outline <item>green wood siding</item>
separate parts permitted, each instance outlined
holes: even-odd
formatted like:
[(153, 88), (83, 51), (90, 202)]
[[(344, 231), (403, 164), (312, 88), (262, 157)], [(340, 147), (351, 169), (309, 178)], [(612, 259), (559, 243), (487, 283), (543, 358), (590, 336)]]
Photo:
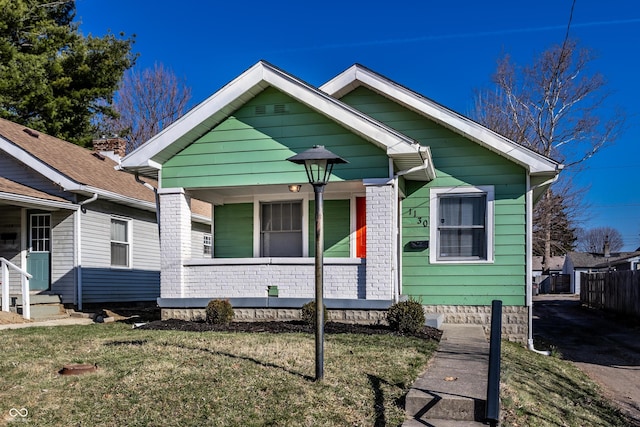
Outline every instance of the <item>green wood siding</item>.
[(249, 258), (253, 257), (253, 203), (242, 203), (240, 204), (231, 204), (214, 207), (214, 221), (213, 250), (215, 258)]
[[(350, 257), (350, 200), (323, 200), (324, 208), (323, 212), (324, 224), (324, 245), (325, 249), (324, 256), (329, 257)], [(311, 200), (309, 204), (309, 257), (315, 257), (315, 201)]]
[[(501, 299), (505, 305), (523, 305), (525, 301), (525, 238), (526, 234), (525, 211), (526, 171), (516, 164), (365, 88), (361, 87), (346, 95), (342, 100), (369, 115), (419, 141), (422, 146), (430, 146), (436, 171), (437, 178), (429, 183), (406, 181), (405, 191), (407, 196), (403, 203), (402, 248), (403, 293), (421, 299), (424, 304), (461, 305), (489, 305), (493, 299)], [(429, 250), (416, 250), (408, 247), (411, 240), (429, 240), (429, 197), (431, 187), (477, 186), (493, 185), (495, 193), (494, 208), (494, 262), (486, 264), (431, 264), (429, 260)]]
[[(214, 258), (253, 258), (253, 204), (248, 203), (218, 206), (214, 207)], [(324, 205), (325, 257), (350, 257), (350, 200), (325, 200)], [(307, 224), (309, 232), (309, 256), (315, 256), (315, 201), (309, 201), (309, 223)]]
[(317, 145), (322, 145), (349, 161), (349, 165), (337, 165), (333, 172), (332, 181), (388, 177), (388, 160), (384, 151), (285, 94), (269, 87), (235, 112), (231, 116), (165, 163), (162, 170), (162, 186), (166, 188), (175, 187), (196, 188), (244, 185), (283, 184), (308, 181), (303, 167), (287, 161), (288, 157)]

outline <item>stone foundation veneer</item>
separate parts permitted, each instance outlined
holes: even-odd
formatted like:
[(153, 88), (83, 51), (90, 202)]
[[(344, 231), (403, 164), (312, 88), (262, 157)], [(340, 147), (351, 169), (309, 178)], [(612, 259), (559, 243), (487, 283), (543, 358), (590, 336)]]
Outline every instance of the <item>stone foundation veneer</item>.
[[(234, 308), (234, 321), (288, 321), (301, 319), (301, 309), (252, 308)], [(356, 324), (386, 324), (386, 310), (327, 310), (328, 314), (328, 321)], [(204, 308), (164, 308), (160, 310), (162, 319), (199, 320), (204, 320), (206, 316)]]
[[(423, 306), (426, 314), (444, 314), (443, 323), (464, 324), (482, 324), (488, 339), (490, 333), (491, 313), (491, 306)], [(524, 306), (503, 306), (502, 321), (502, 335), (505, 340), (526, 344), (528, 336), (528, 308)], [(263, 308), (234, 308), (234, 321), (279, 321), (300, 320), (300, 310), (293, 308), (289, 309)], [(329, 321), (358, 324), (386, 324), (386, 310), (345, 310), (328, 310)], [(162, 319), (205, 320), (205, 308), (162, 308), (161, 313)]]
[[(425, 313), (432, 314), (444, 314), (443, 323), (460, 324), (478, 324), (483, 326), (487, 339), (490, 335), (491, 315), (491, 306), (467, 306), (445, 305), (432, 305), (428, 306), (423, 306)], [(528, 337), (528, 307), (524, 306), (502, 306), (502, 338), (514, 342), (526, 344)]]

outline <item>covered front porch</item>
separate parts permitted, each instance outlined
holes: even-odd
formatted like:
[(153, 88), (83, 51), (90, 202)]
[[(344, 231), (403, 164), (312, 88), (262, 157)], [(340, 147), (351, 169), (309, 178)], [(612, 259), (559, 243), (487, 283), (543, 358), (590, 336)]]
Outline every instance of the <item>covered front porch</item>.
[[(190, 189), (160, 189), (162, 262), (160, 308), (170, 309), (174, 318), (181, 309), (202, 309), (212, 299), (229, 299), (236, 308), (267, 309), (282, 309), (299, 308), (314, 298), (315, 281), (313, 190), (309, 184), (301, 184), (297, 192), (289, 192), (289, 184), (224, 188)], [(399, 271), (399, 203), (398, 178), (329, 183), (325, 192), (325, 218), (324, 296), (327, 308), (339, 310), (383, 310), (399, 298), (401, 287)], [(190, 223), (190, 202), (192, 198), (209, 202), (213, 207), (210, 256), (193, 256), (200, 242), (194, 241)]]

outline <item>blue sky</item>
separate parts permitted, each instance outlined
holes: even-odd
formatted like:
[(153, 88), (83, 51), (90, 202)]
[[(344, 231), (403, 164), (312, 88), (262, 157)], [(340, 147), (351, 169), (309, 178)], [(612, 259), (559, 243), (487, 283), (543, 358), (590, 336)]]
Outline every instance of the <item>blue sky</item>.
[[(183, 1), (75, 0), (82, 33), (103, 36), (106, 32), (136, 34), (135, 51), (140, 54), (136, 67), (142, 69), (161, 63), (170, 68), (192, 88), (192, 105), (199, 103), (262, 58), (317, 87), (354, 63), (359, 63), (462, 114), (468, 115), (472, 107), (474, 90), (488, 86), (498, 58), (505, 53), (511, 54), (515, 62), (522, 65), (530, 64), (535, 56), (552, 45), (562, 43), (573, 0), (493, 1), (482, 2), (462, 0), (446, 2), (397, 0), (393, 1), (257, 1)], [(586, 163), (582, 171), (574, 174), (574, 182), (584, 189), (584, 227), (612, 226), (622, 233), (625, 243), (623, 250), (633, 250), (640, 246), (640, 86), (640, 2), (625, 0), (576, 0), (570, 35), (598, 55), (590, 67), (605, 76), (611, 94), (607, 106), (624, 108), (628, 115), (627, 129), (621, 138)]]

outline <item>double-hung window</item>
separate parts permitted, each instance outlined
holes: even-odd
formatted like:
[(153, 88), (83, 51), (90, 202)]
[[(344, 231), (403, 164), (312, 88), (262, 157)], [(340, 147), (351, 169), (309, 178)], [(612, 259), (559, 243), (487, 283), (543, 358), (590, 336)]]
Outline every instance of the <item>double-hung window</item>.
[(284, 201), (278, 202), (260, 203), (261, 214), (260, 239), (260, 252), (262, 257), (301, 257), (303, 237), (302, 228), (302, 201)]
[(469, 187), (435, 188), (431, 189), (430, 202), (431, 235), (430, 256), (430, 262), (487, 262), (493, 260), (493, 187)]
[(130, 229), (130, 220), (117, 218), (111, 218), (111, 231), (110, 235), (111, 245), (111, 266), (116, 267), (130, 267), (131, 252)]
[(206, 255), (212, 255), (212, 235), (208, 233), (207, 233), (203, 235), (203, 254)]

